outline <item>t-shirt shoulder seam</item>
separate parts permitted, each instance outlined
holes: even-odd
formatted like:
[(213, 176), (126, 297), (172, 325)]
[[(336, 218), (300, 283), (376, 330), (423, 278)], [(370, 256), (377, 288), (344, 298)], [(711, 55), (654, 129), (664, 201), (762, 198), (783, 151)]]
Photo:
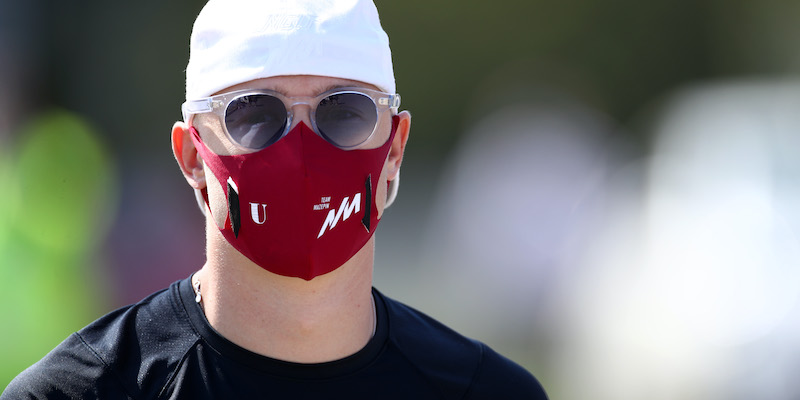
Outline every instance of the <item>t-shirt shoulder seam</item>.
[(128, 398), (135, 398), (131, 394), (131, 392), (126, 386), (124, 381), (114, 368), (110, 366), (102, 356), (88, 343), (84, 339), (79, 332), (75, 332), (74, 335), (81, 343), (84, 346), (103, 364), (104, 368), (110, 372), (114, 377), (116, 381), (122, 389), (125, 394)]
[[(402, 351), (397, 352), (411, 365), (418, 374), (424, 378), (426, 383), (432, 388), (437, 389), (438, 394), (443, 397), (443, 394), (439, 388), (429, 378), (417, 365), (417, 364)], [(396, 343), (392, 345), (397, 346)]]
[(478, 377), (482, 370), (484, 362), (486, 351), (486, 346), (483, 342), (478, 342), (479, 354), (479, 360), (474, 372), (470, 378), (469, 385), (467, 389), (461, 399), (468, 399), (472, 392), (475, 383)]

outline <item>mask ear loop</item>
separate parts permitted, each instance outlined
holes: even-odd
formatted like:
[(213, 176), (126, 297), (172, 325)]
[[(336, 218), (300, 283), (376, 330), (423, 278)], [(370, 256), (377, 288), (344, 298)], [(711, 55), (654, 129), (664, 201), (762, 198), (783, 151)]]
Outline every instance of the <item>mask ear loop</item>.
[[(194, 189), (194, 194), (198, 207), (200, 211), (204, 217), (208, 217), (210, 210), (208, 202), (208, 198), (207, 189), (205, 188), (203, 189)], [(186, 124), (190, 126), (190, 130), (192, 130), (195, 132), (191, 132), (194, 136), (196, 129), (191, 125), (192, 121), (191, 120), (192, 116), (184, 112), (183, 117)]]
[[(200, 189), (194, 189), (195, 198), (199, 208), (204, 217), (208, 218), (209, 214), (213, 217), (213, 213), (210, 207), (210, 205), (207, 185), (206, 188)], [(230, 205), (231, 199), (230, 193), (233, 189), (236, 193), (236, 200), (237, 204), (236, 211), (236, 219), (238, 223), (239, 213), (238, 206), (238, 188), (233, 187), (231, 187), (232, 180), (229, 178), (226, 198), (228, 199), (229, 205), (229, 210), (231, 209)], [(194, 127), (190, 127), (190, 130), (195, 140), (197, 145), (205, 146), (204, 145), (200, 138), (199, 132)], [(232, 216), (230, 211), (224, 223), (224, 228), (219, 228), (222, 229), (228, 228), (232, 220), (233, 214)], [(236, 236), (238, 236), (238, 224), (234, 227), (230, 227), (235, 229)]]
[(204, 217), (207, 217), (210, 210), (210, 208), (208, 212), (207, 209), (209, 208), (208, 203), (208, 198), (207, 189), (194, 189), (194, 193), (197, 204), (200, 210)]
[(394, 180), (388, 182), (388, 190), (387, 199), (384, 208), (388, 208), (395, 200), (397, 196), (399, 189), (399, 185), (400, 175), (399, 170), (396, 175)]
[[(388, 182), (387, 198), (384, 207), (384, 209), (389, 207), (395, 200), (397, 196), (399, 189), (400, 172), (399, 169), (394, 179)], [(395, 114), (392, 118), (392, 129), (395, 130), (397, 129), (399, 123), (399, 119)]]
[[(211, 211), (208, 199), (208, 194), (207, 189), (194, 189), (195, 198), (199, 209), (203, 216), (207, 218), (211, 212)], [(231, 215), (229, 215), (225, 222), (226, 228), (230, 222)], [(236, 227), (235, 232), (238, 237), (238, 227)], [(238, 210), (237, 215), (238, 217)], [(229, 207), (230, 210), (230, 204)]]
[[(208, 217), (208, 216), (211, 211), (210, 209), (208, 191), (207, 193), (207, 187), (202, 189), (194, 189), (194, 193), (196, 201), (200, 210), (204, 217)], [(190, 125), (190, 133), (200, 142), (199, 132), (194, 127)], [(188, 120), (185, 116), (183, 120)]]

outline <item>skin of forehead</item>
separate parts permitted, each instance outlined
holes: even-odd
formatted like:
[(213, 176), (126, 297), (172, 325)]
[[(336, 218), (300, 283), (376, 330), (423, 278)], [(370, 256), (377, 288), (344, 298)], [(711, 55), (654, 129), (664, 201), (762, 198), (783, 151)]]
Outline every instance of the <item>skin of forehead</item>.
[(279, 76), (259, 79), (241, 83), (227, 88), (215, 93), (215, 95), (245, 89), (267, 89), (276, 91), (290, 97), (315, 96), (321, 93), (336, 87), (360, 87), (374, 90), (381, 91), (378, 87), (361, 81), (332, 77), (308, 75), (291, 75), (289, 76)]

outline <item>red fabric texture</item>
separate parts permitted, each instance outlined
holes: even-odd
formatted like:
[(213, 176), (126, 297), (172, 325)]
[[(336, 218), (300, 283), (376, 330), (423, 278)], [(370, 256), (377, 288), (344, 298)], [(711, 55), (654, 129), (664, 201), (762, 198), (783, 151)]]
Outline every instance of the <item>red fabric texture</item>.
[[(330, 144), (301, 122), (284, 137), (270, 146), (254, 153), (241, 155), (221, 156), (210, 151), (200, 139), (198, 132), (192, 127), (192, 139), (201, 157), (211, 170), (227, 196), (227, 182), (230, 177), (238, 188), (241, 225), (238, 236), (234, 235), (229, 218), (220, 230), (229, 243), (240, 252), (261, 267), (276, 274), (309, 280), (332, 271), (341, 266), (363, 247), (372, 235), (379, 222), (375, 197), (378, 181), (397, 128), (398, 118), (394, 116), (390, 137), (381, 147), (365, 150), (342, 150)], [(371, 210), (369, 218), (371, 230), (367, 230), (362, 221), (366, 209)], [(373, 194), (368, 199), (365, 184), (369, 176)]]

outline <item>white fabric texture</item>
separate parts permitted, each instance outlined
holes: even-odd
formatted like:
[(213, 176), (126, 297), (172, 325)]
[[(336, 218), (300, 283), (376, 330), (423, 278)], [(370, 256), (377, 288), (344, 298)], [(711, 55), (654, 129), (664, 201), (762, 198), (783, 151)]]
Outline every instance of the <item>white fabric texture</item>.
[(375, 85), (382, 91), (394, 93), (396, 89), (388, 37), (381, 27), (376, 7), (371, 0), (210, 0), (202, 10), (195, 21), (190, 44), (190, 57), (186, 72), (186, 99), (193, 100), (210, 96), (234, 85), (256, 79), (286, 75), (316, 75), (356, 80)]

